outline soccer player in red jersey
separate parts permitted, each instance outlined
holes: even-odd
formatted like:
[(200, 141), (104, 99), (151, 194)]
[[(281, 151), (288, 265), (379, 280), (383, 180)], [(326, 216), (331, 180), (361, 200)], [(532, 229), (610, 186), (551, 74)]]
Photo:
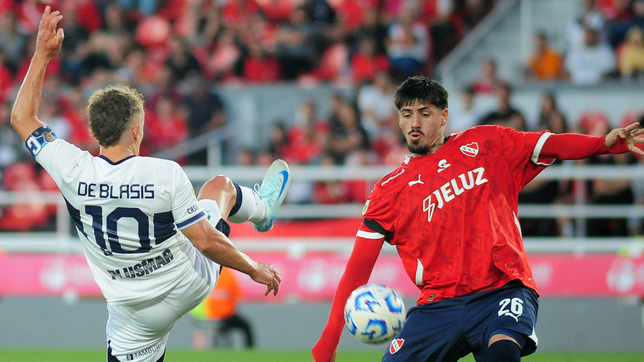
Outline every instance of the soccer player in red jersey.
[(398, 108), (399, 124), (411, 153), (400, 166), (376, 184), (363, 210), (364, 219), (358, 230), (353, 250), (337, 289), (326, 327), (311, 353), (316, 361), (333, 361), (343, 328), (343, 307), (350, 293), (359, 286), (367, 283), (384, 241), (396, 246), (407, 274), (420, 290), (416, 306), (410, 309), (402, 333), (391, 343), (382, 361), (455, 361), (471, 352), (478, 362), (515, 362), (536, 350), (537, 338), (534, 329), (538, 309), (537, 290), (524, 248), (517, 213), (519, 191), (531, 180), (556, 159), (579, 159), (600, 154), (633, 152), (644, 155), (636, 145), (644, 142), (638, 122), (614, 130), (602, 137), (573, 134), (553, 134), (549, 132), (522, 132), (498, 126), (479, 126), (448, 136), (443, 134), (449, 113), (447, 91), (437, 82), (421, 76), (407, 78), (395, 91), (395, 104)]

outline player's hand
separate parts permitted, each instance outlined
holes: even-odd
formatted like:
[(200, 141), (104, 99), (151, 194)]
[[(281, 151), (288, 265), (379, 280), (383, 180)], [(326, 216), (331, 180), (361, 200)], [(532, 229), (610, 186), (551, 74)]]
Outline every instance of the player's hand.
[(55, 57), (61, 49), (64, 36), (64, 32), (62, 28), (57, 29), (57, 25), (63, 17), (58, 10), (51, 12), (51, 6), (46, 6), (39, 25), (36, 46), (36, 54), (40, 54), (45, 57), (48, 61)]
[(251, 279), (256, 282), (267, 286), (266, 290), (264, 294), (265, 296), (269, 294), (272, 289), (274, 296), (278, 293), (281, 280), (279, 273), (272, 265), (264, 263), (257, 263), (257, 267), (255, 272), (250, 275)]
[(613, 129), (606, 137), (604, 142), (607, 147), (612, 147), (617, 143), (618, 138), (622, 138), (626, 143), (630, 151), (640, 155), (644, 156), (644, 151), (636, 146), (638, 144), (644, 144), (644, 137), (638, 137), (644, 134), (644, 129), (640, 128), (641, 129), (636, 128), (640, 125), (639, 122), (635, 122), (625, 127)]

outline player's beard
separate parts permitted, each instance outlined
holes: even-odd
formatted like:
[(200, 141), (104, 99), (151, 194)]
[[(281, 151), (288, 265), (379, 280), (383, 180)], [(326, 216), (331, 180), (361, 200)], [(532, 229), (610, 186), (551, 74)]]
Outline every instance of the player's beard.
[(422, 144), (421, 145), (419, 141), (413, 140), (407, 143), (408, 150), (412, 153), (418, 155), (423, 156), (429, 154), (430, 150), (430, 146), (426, 143)]
[[(408, 150), (414, 154), (421, 156), (427, 155), (435, 148), (443, 144), (444, 142), (444, 138), (441, 134), (441, 137), (437, 140), (430, 146), (426, 143), (421, 144), (421, 140), (409, 140), (407, 143)], [(424, 135), (421, 131), (420, 134)]]

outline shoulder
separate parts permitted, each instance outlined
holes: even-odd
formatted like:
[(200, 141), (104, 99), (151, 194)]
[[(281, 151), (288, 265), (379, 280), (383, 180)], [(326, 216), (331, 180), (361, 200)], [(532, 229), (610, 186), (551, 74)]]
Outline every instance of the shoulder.
[(405, 173), (408, 173), (409, 166), (407, 165), (408, 159), (406, 159), (403, 164), (399, 166), (391, 172), (386, 175), (379, 180), (374, 186), (372, 193), (370, 197), (377, 195), (383, 192), (387, 193), (392, 190), (397, 189), (399, 184), (408, 182), (405, 181), (406, 177)]
[(178, 177), (182, 177), (185, 173), (181, 166), (177, 162), (170, 160), (163, 159), (152, 157), (138, 157), (138, 161), (140, 168), (149, 172), (151, 176), (154, 175), (162, 179), (169, 179), (167, 178), (177, 179)]

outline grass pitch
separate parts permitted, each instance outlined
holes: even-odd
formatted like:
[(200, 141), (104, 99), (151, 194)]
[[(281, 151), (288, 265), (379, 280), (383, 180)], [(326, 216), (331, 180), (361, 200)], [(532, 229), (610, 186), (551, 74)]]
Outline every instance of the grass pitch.
[[(165, 361), (169, 362), (253, 362), (294, 362), (313, 361), (309, 351), (269, 350), (242, 351), (230, 350), (206, 350), (202, 351), (182, 350), (167, 350)], [(51, 349), (0, 349), (0, 361), (7, 362), (79, 362), (106, 361), (106, 350), (73, 350)], [(644, 353), (566, 353), (538, 352), (531, 356), (525, 357), (522, 361), (529, 362), (644, 362)], [(375, 362), (381, 360), (382, 353), (378, 352), (348, 351), (339, 351), (337, 358), (338, 362), (348, 361), (355, 362)], [(461, 360), (463, 362), (473, 362), (471, 355)]]

